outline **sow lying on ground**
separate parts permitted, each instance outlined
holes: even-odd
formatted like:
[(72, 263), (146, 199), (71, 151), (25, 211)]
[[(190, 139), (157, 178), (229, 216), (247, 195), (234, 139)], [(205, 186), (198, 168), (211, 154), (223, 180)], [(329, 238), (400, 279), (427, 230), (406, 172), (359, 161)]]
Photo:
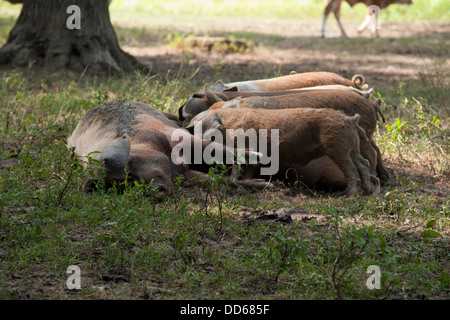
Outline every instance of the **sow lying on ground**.
[[(207, 147), (213, 145), (216, 151), (225, 155), (229, 158), (234, 156), (234, 150), (226, 150), (222, 144), (214, 143), (196, 138), (173, 121), (168, 119), (163, 113), (145, 104), (128, 101), (117, 101), (97, 106), (87, 111), (68, 140), (67, 148), (74, 148), (76, 155), (80, 156), (86, 168), (90, 157), (100, 162), (104, 166), (96, 169), (96, 176), (100, 177), (104, 169), (104, 183), (107, 188), (114, 183), (123, 181), (127, 178), (131, 180), (150, 182), (157, 188), (161, 197), (169, 196), (173, 190), (176, 176), (180, 174), (184, 175), (183, 187), (200, 183), (202, 179), (192, 179), (205, 174), (190, 169), (191, 159), (183, 159), (178, 163), (172, 162), (172, 151), (175, 147), (187, 150), (200, 145), (200, 152)], [(84, 191), (90, 191), (94, 186), (94, 180), (88, 180), (84, 186)], [(172, 139), (175, 135), (180, 139)]]

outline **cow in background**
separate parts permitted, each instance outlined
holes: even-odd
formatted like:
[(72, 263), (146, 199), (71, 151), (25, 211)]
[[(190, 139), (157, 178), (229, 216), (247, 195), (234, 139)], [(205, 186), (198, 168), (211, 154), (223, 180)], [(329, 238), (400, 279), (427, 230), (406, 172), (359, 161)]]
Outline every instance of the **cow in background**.
[[(324, 13), (321, 29), (321, 36), (324, 37), (326, 21), (330, 12), (333, 12), (337, 21), (339, 27), (343, 36), (348, 37), (341, 23), (340, 18), (340, 11), (342, 0), (327, 0), (327, 4), (325, 8)], [(367, 7), (374, 6), (378, 6), (381, 10), (387, 7), (391, 4), (412, 4), (412, 0), (344, 0), (349, 3), (351, 7), (358, 3), (364, 3)], [(358, 32), (362, 32), (365, 28), (366, 29), (370, 21), (373, 17), (373, 10), (368, 10), (366, 17), (364, 21), (358, 28)], [(376, 34), (378, 37), (378, 33), (376, 29)]]

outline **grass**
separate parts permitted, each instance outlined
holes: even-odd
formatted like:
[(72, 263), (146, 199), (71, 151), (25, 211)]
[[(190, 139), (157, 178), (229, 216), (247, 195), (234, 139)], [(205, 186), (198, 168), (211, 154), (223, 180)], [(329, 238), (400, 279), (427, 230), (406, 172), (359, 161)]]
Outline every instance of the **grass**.
[[(223, 1), (204, 1), (200, 0), (194, 1), (135, 1), (115, 0), (111, 6), (112, 13), (129, 17), (133, 16), (133, 19), (137, 17), (164, 18), (179, 16), (189, 20), (201, 17), (240, 18), (253, 18), (299, 20), (309, 20), (323, 17), (324, 2), (307, 0), (302, 1), (286, 0), (276, 2), (272, 0), (246, 1), (233, 0)], [(401, 5), (392, 5), (383, 12), (382, 19), (388, 21), (404, 21), (411, 22), (419, 20), (424, 21), (448, 21), (449, 17), (449, 6), (448, 2), (441, 0), (426, 1), (422, 0), (415, 0), (413, 6)], [(354, 19), (358, 22), (365, 13), (365, 6), (359, 4), (352, 8), (346, 3), (342, 4), (342, 16), (344, 20)]]
[[(151, 25), (154, 20), (159, 21), (168, 19), (181, 22), (185, 21), (194, 22), (199, 19), (212, 18), (242, 19), (257, 18), (296, 21), (308, 21), (322, 19), (324, 3), (320, 1), (310, 0), (304, 0), (300, 1), (292, 0), (275, 1), (271, 0), (248, 0), (244, 1), (234, 0), (215, 0), (177, 1), (173, 0), (167, 1), (143, 0), (114, 0), (110, 7), (111, 14), (113, 22), (126, 24), (128, 27), (136, 25), (140, 26)], [(413, 6), (401, 5), (392, 5), (383, 10), (381, 17), (382, 21), (411, 22), (419, 21), (438, 22), (447, 22), (450, 18), (450, 6), (447, 0), (415, 0)], [(345, 1), (342, 6), (341, 14), (343, 21), (361, 21), (365, 13), (365, 6), (360, 4), (352, 8)], [(7, 2), (1, 2), (0, 7), (3, 17), (17, 17), (20, 11), (21, 5), (13, 5)]]
[[(220, 171), (209, 172), (216, 184), (190, 189), (178, 189), (174, 196), (161, 203), (155, 203), (147, 196), (148, 186), (127, 185), (121, 195), (115, 190), (85, 194), (80, 189), (87, 176), (65, 145), (66, 139), (87, 109), (101, 103), (121, 99), (144, 102), (162, 110), (175, 113), (188, 94), (199, 89), (202, 82), (196, 66), (185, 65), (168, 75), (138, 75), (121, 78), (103, 78), (69, 73), (43, 74), (29, 68), (4, 71), (0, 77), (0, 159), (19, 159), (15, 167), (0, 170), (0, 299), (442, 299), (448, 299), (450, 284), (449, 230), (450, 202), (448, 197), (449, 158), (448, 67), (440, 55), (432, 56), (431, 62), (426, 62), (417, 78), (386, 83), (375, 81), (376, 95), (385, 102), (384, 113), (388, 123), (379, 125), (376, 138), (394, 179), (379, 195), (348, 199), (337, 193), (326, 193), (301, 187), (259, 192), (221, 188), (223, 181)], [(280, 222), (260, 219), (261, 212), (268, 214), (286, 208), (316, 214), (313, 218)], [(82, 279), (81, 290), (67, 290), (67, 268), (71, 265), (80, 266)], [(381, 289), (370, 290), (366, 287), (368, 266), (377, 265), (381, 271)], [(121, 35), (131, 43), (138, 43), (148, 34), (142, 29), (123, 29)], [(216, 4), (223, 14), (237, 8), (246, 9), (256, 2), (233, 2), (228, 6), (218, 0)], [(167, 14), (172, 13), (162, 2), (150, 2), (153, 8), (141, 8), (142, 13)], [(325, 44), (312, 42), (320, 50), (337, 50), (346, 44), (334, 40)], [(184, 5), (177, 7), (197, 17), (207, 9)], [(267, 76), (280, 75), (276, 65), (266, 70)], [(421, 39), (410, 39), (405, 46), (421, 45)], [(345, 42), (359, 48), (361, 39), (350, 39)], [(273, 13), (282, 16), (288, 6), (282, 6)], [(390, 50), (381, 38), (378, 50)], [(112, 11), (122, 7), (122, 2), (114, 0)], [(6, 26), (12, 27), (13, 20), (3, 20)], [(434, 51), (432, 47), (424, 53), (427, 58)], [(14, 8), (0, 2), (0, 11), (3, 7)], [(2, 11), (3, 18), (11, 11)]]

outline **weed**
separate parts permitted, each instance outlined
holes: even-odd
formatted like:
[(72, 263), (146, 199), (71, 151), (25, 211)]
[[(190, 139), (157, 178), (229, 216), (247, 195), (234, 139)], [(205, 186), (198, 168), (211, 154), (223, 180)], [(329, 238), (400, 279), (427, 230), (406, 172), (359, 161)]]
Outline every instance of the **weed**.
[(323, 254), (323, 259), (332, 265), (331, 272), (331, 279), (337, 298), (342, 299), (344, 296), (343, 288), (346, 281), (350, 275), (349, 271), (354, 265), (354, 264), (362, 259), (363, 255), (372, 250), (378, 240), (374, 234), (374, 226), (358, 228), (355, 225), (348, 228), (342, 228), (342, 220), (337, 214), (336, 210), (332, 209), (327, 219), (331, 227), (327, 234), (318, 233), (316, 239), (324, 249)]
[(273, 281), (275, 284), (279, 282), (278, 281), (280, 275), (285, 269), (296, 263), (295, 259), (299, 257), (304, 261), (306, 261), (306, 251), (309, 245), (309, 240), (302, 240), (294, 239), (290, 237), (285, 237), (280, 229), (282, 225), (280, 225), (275, 235), (271, 239), (268, 244), (268, 257), (271, 262), (270, 263), (274, 268), (274, 276)]
[(209, 168), (208, 172), (208, 178), (202, 178), (206, 187), (206, 192), (204, 201), (205, 215), (208, 216), (208, 199), (212, 197), (216, 199), (218, 207), (219, 215), (220, 220), (219, 225), (217, 232), (222, 232), (223, 222), (223, 214), (222, 212), (223, 204), (226, 199), (228, 184), (229, 177), (227, 175), (228, 170), (225, 165), (217, 163)]

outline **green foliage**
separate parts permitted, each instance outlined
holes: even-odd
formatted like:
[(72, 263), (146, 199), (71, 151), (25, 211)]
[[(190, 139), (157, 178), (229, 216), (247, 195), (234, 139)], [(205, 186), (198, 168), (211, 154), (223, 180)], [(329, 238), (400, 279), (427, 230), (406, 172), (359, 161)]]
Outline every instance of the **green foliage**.
[(274, 283), (278, 283), (279, 276), (285, 269), (290, 268), (297, 267), (298, 263), (297, 258), (299, 258), (303, 261), (306, 261), (306, 251), (309, 245), (309, 240), (303, 240), (295, 239), (285, 236), (281, 226), (278, 226), (276, 234), (271, 238), (267, 246), (268, 250), (268, 257), (270, 261), (270, 265), (273, 269), (274, 277)]
[(442, 234), (431, 229), (436, 223), (438, 221), (435, 219), (431, 219), (433, 220), (428, 221), (425, 226), (428, 230), (423, 231), (421, 234), (421, 235), (425, 242), (429, 241), (429, 239), (436, 237), (442, 237)]
[[(386, 105), (386, 110), (389, 118), (396, 119), (380, 128), (378, 141), (380, 146), (389, 154), (393, 154), (397, 155), (399, 159), (407, 161), (415, 161), (413, 159), (425, 161), (421, 155), (425, 150), (428, 154), (428, 166), (432, 172), (439, 174), (447, 171), (450, 166), (448, 154), (448, 145), (447, 141), (448, 133), (448, 125), (443, 125), (443, 120), (447, 118), (446, 109), (446, 102), (440, 99), (443, 95), (441, 88), (446, 81), (446, 77), (442, 77), (442, 71), (439, 67), (434, 73), (427, 75), (426, 78), (438, 78), (437, 83), (426, 81), (426, 88), (421, 89), (429, 93), (426, 100), (413, 97), (409, 98), (406, 95), (410, 88), (406, 87), (405, 83), (400, 83), (395, 92), (397, 96), (396, 101), (390, 101), (379, 94)], [(395, 112), (391, 109), (396, 108)], [(428, 83), (432, 83), (431, 87)]]

